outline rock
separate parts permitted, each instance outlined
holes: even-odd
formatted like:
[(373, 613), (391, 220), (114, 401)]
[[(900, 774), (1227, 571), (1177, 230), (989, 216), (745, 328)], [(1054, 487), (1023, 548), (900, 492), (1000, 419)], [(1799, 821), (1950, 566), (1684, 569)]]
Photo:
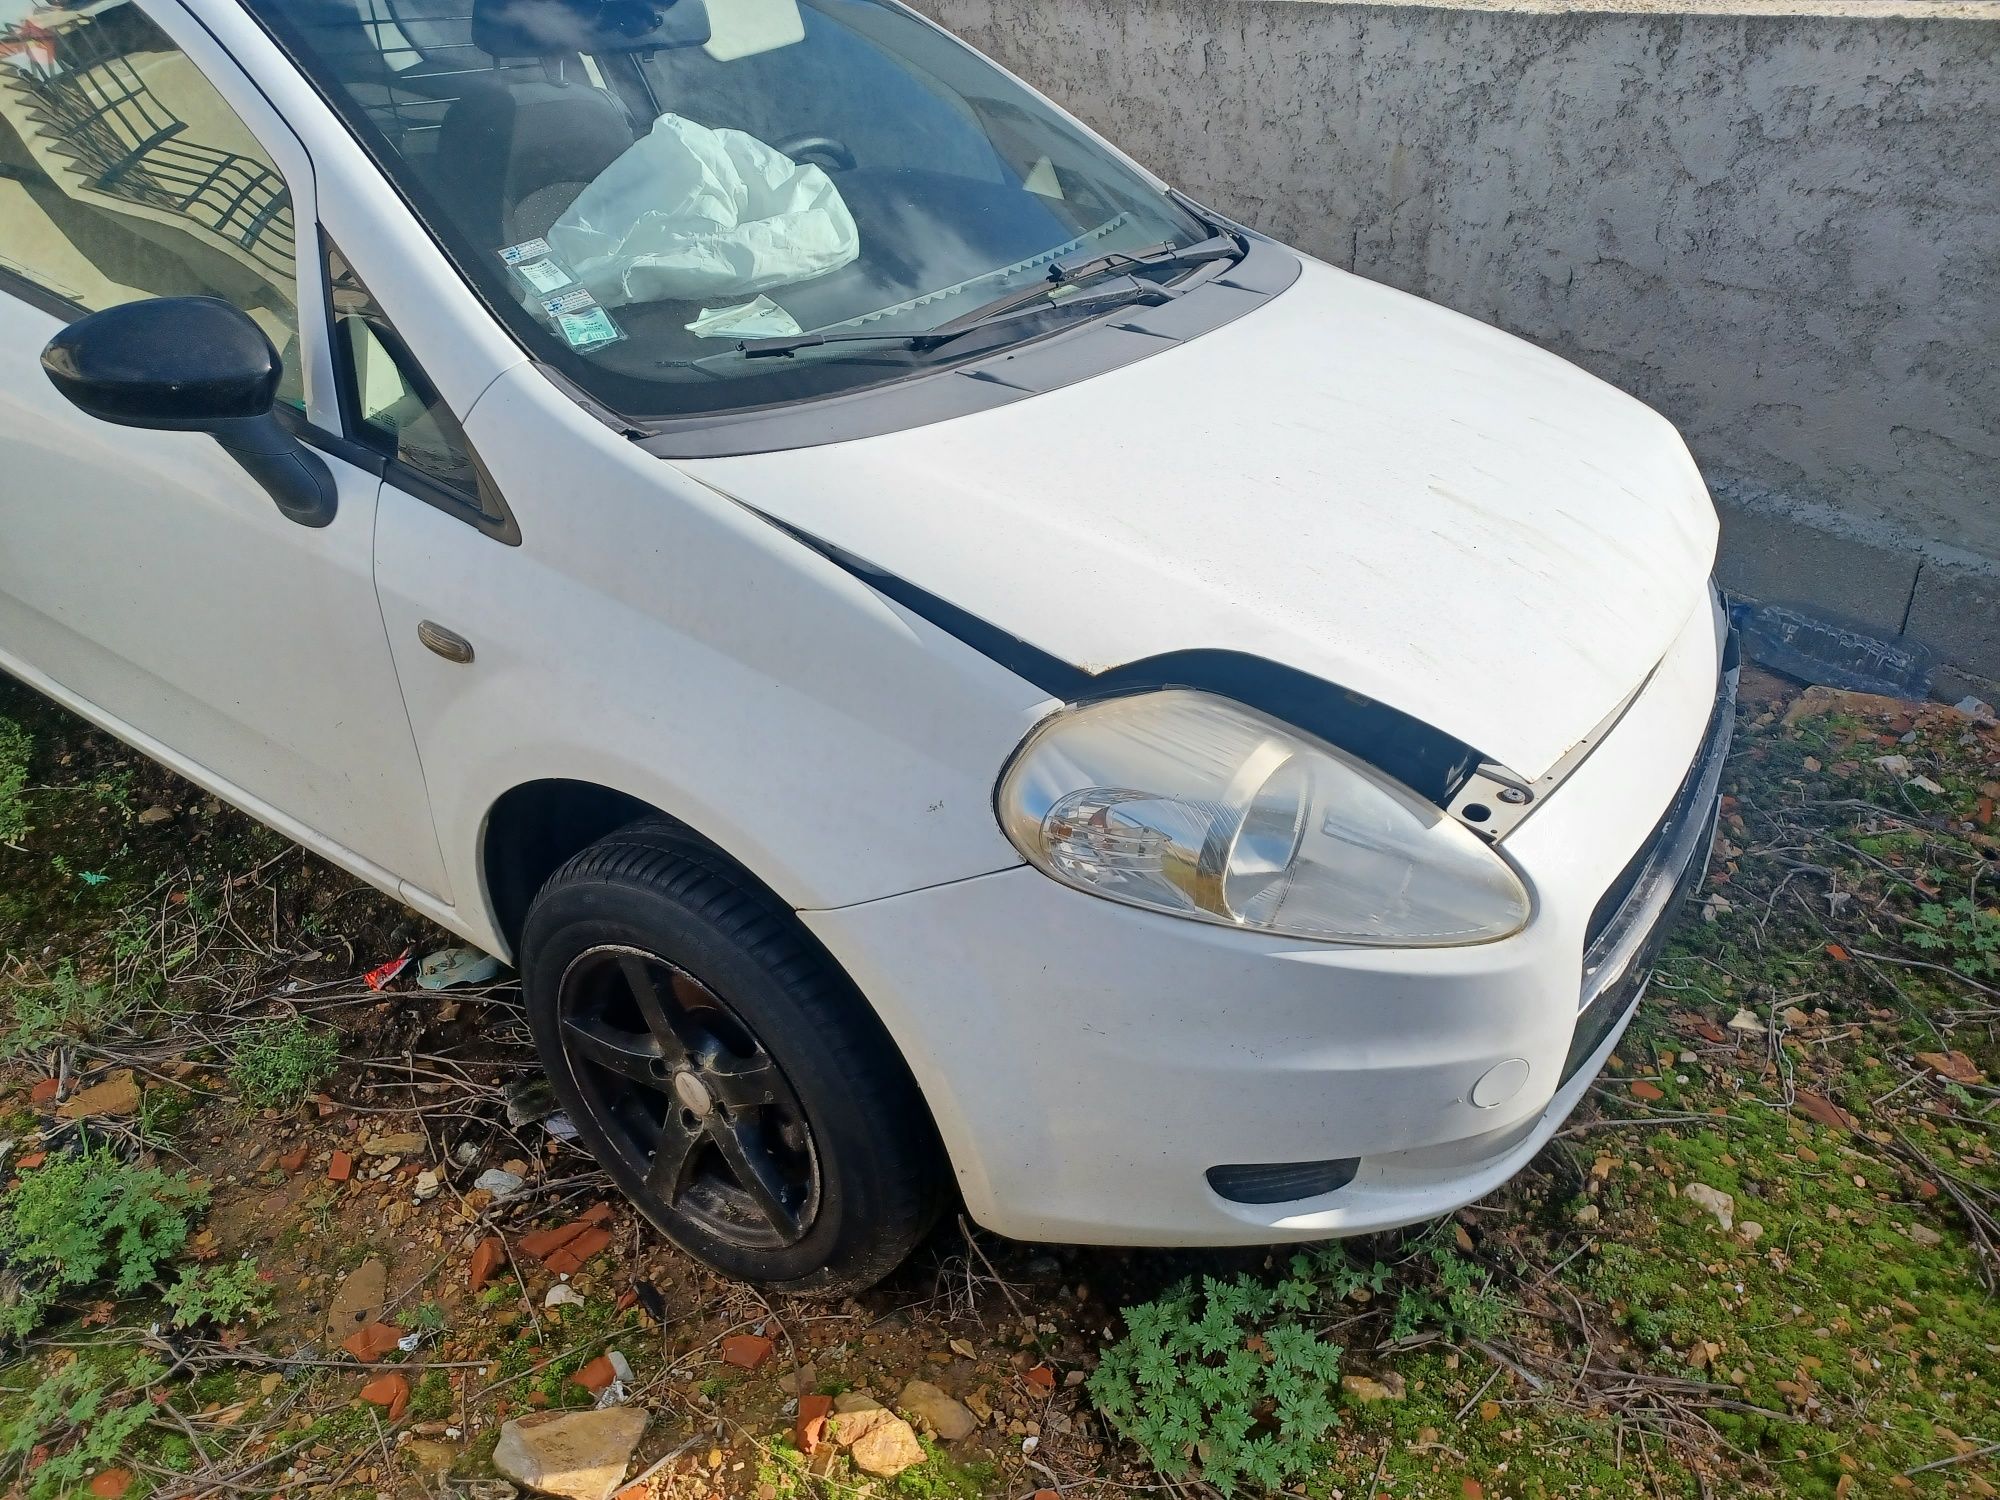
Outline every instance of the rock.
[(919, 1380), (912, 1380), (906, 1384), (895, 1403), (898, 1409), (921, 1429), (930, 1432), (943, 1441), (954, 1442), (970, 1434), (978, 1425), (978, 1420), (968, 1408), (933, 1384)]
[[(878, 1409), (854, 1413), (844, 1420), (866, 1422), (866, 1430), (850, 1440), (843, 1435), (839, 1439), (848, 1449), (850, 1460), (863, 1472), (876, 1477), (891, 1478), (924, 1461), (927, 1455), (910, 1424), (897, 1415)], [(836, 1433), (845, 1432), (836, 1418)]]
[(1806, 1027), (1811, 1024), (1811, 1018), (1809, 1014), (1797, 1006), (1791, 1006), (1784, 1009), (1781, 1013), (1780, 1018), (1786, 1026), (1797, 1029)]
[(1599, 1205), (1590, 1203), (1580, 1207), (1573, 1216), (1575, 1223), (1582, 1225), (1593, 1225), (1599, 1222), (1601, 1215)]
[(142, 826), (155, 826), (170, 820), (173, 816), (172, 811), (163, 805), (154, 805), (144, 810), (138, 815), (137, 822)]
[(427, 1201), (437, 1196), (442, 1188), (442, 1177), (436, 1170), (428, 1169), (419, 1173), (414, 1181), (413, 1190), (416, 1198), (420, 1201)]
[(1729, 1030), (1751, 1034), (1760, 1033), (1766, 1030), (1765, 1021), (1747, 1008), (1739, 1008), (1731, 1018), (1727, 1024)]
[(55, 1113), (59, 1119), (75, 1120), (93, 1116), (121, 1116), (137, 1112), (141, 1103), (140, 1091), (132, 1069), (120, 1069), (102, 1081), (78, 1092), (56, 1108)]
[(401, 1157), (419, 1155), (425, 1152), (427, 1145), (426, 1137), (418, 1132), (404, 1132), (376, 1136), (364, 1142), (362, 1150), (369, 1155), (379, 1157)]
[(568, 1305), (579, 1306), (585, 1305), (585, 1298), (566, 1283), (558, 1283), (551, 1287), (544, 1299), (544, 1307), (551, 1308)]
[(1731, 1195), (1699, 1182), (1690, 1182), (1682, 1189), (1682, 1196), (1700, 1206), (1715, 1217), (1723, 1230), (1727, 1231), (1733, 1227), (1734, 1201)]
[(1960, 1085), (1978, 1085), (1984, 1081), (1984, 1074), (1973, 1060), (1961, 1051), (1953, 1050), (1948, 1052), (1925, 1052), (1916, 1054), (1917, 1060), (1927, 1068)]
[(1889, 754), (1874, 758), (1874, 764), (1881, 769), (1894, 775), (1907, 777), (1910, 773), (1912, 768), (1909, 758), (1900, 754)]
[(1352, 1399), (1365, 1403), (1404, 1398), (1406, 1391), (1403, 1377), (1395, 1372), (1386, 1372), (1381, 1379), (1358, 1375), (1343, 1375), (1340, 1382), (1343, 1393)]
[(374, 1321), (386, 1297), (386, 1264), (378, 1257), (369, 1257), (343, 1280), (329, 1305), (328, 1326), (337, 1339), (344, 1339), (364, 1325)]
[(802, 1399), (817, 1387), (818, 1377), (815, 1363), (808, 1361), (785, 1375), (779, 1377), (776, 1383), (782, 1392)]
[(1926, 1248), (1934, 1248), (1941, 1244), (1943, 1237), (1940, 1232), (1926, 1225), (1918, 1223), (1910, 1225), (1904, 1230), (1908, 1237), (1919, 1246)]
[(502, 1169), (494, 1168), (483, 1171), (473, 1184), (475, 1189), (490, 1192), (496, 1202), (504, 1201), (520, 1193), (525, 1186), (524, 1179), (516, 1174)]
[(739, 1334), (724, 1339), (721, 1348), (721, 1358), (723, 1363), (748, 1371), (757, 1369), (771, 1356), (775, 1347), (773, 1340), (763, 1335)]
[(833, 1410), (840, 1414), (884, 1410), (880, 1401), (864, 1390), (853, 1390), (841, 1393), (834, 1397)]
[(493, 1467), (509, 1479), (565, 1500), (609, 1500), (622, 1482), (629, 1460), (647, 1425), (647, 1412), (633, 1406), (615, 1406), (593, 1411), (539, 1414), (505, 1422), (493, 1454)]
[(1763, 1226), (1755, 1221), (1744, 1221), (1735, 1226), (1737, 1235), (1747, 1243), (1753, 1244), (1762, 1237), (1765, 1231)]
[(400, 1451), (408, 1461), (424, 1474), (436, 1476), (448, 1473), (457, 1461), (461, 1450), (457, 1444), (433, 1439), (414, 1439), (402, 1446)]

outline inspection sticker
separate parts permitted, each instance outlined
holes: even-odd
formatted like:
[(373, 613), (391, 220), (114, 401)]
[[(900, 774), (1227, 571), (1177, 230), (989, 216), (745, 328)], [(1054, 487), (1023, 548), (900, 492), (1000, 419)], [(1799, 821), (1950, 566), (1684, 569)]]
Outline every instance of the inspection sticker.
[(548, 257), (554, 252), (546, 239), (536, 238), (518, 244), (500, 249), (498, 253), (503, 262), (512, 267), (527, 262)]
[(621, 340), (624, 336), (604, 308), (591, 304), (587, 311), (558, 313), (555, 318), (558, 328), (573, 349), (582, 351), (604, 344)]
[(536, 294), (548, 294), (573, 283), (575, 278), (562, 264), (550, 257), (514, 265), (512, 271)]
[(541, 299), (541, 306), (551, 317), (559, 317), (566, 314), (582, 312), (597, 306), (594, 298), (587, 288), (577, 286)]

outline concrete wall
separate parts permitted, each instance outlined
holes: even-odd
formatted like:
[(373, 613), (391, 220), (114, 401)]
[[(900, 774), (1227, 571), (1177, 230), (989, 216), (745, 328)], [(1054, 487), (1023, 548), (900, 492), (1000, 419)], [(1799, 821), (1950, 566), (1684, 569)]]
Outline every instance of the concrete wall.
[(1887, 634), (1909, 628), (1969, 677), (2000, 680), (2000, 5), (1974, 0), (1429, 0), (1393, 5), (1320, 0), (917, 0), (932, 14), (1198, 198), (1337, 264), (1451, 305), (1549, 347), (1649, 401), (1680, 424), (1725, 506), (1725, 579), (1742, 591), (1838, 609)]

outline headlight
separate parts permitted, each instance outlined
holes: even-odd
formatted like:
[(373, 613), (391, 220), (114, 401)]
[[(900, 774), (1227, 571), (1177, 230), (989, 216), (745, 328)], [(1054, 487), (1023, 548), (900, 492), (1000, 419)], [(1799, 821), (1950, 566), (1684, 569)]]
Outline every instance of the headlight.
[(1223, 924), (1314, 939), (1380, 945), (1436, 946), (1486, 942), (1519, 931), (1531, 913), (1529, 895), (1512, 869), (1494, 850), (1414, 792), (1340, 751), (1231, 701), (1196, 691), (1166, 690), (1090, 704), (1057, 714), (1032, 733), (1001, 778), (997, 809), (1007, 836), (1031, 863), (1065, 884), (1137, 906)]

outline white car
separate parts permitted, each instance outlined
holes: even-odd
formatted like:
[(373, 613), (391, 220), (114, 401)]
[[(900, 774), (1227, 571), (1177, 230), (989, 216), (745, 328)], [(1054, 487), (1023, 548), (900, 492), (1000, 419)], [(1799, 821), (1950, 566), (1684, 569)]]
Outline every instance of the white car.
[(1562, 361), (1471, 320), (1309, 260), (1178, 195), (1051, 104), (894, 0), (103, 0), (55, 8), (0, 5), (0, 667), (519, 969), (536, 1038), (563, 1105), (617, 1183), (672, 1240), (723, 1272), (796, 1290), (857, 1288), (889, 1271), (953, 1197), (993, 1231), (1043, 1241), (1220, 1246), (1346, 1235), (1423, 1220), (1486, 1193), (1524, 1165), (1579, 1100), (1630, 1017), (1674, 896), (1701, 874), (1733, 712), (1732, 634), (1711, 581), (1717, 521), (1695, 464), (1664, 419)]

